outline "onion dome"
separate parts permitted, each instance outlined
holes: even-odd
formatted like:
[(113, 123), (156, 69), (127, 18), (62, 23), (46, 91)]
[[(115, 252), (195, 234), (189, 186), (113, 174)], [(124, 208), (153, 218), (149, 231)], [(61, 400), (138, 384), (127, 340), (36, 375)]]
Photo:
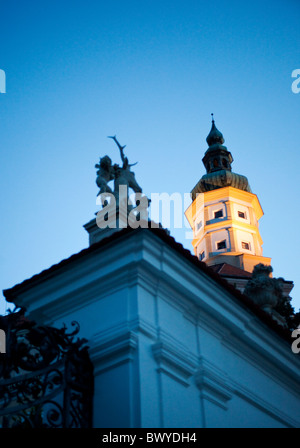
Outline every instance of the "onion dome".
[(246, 191), (251, 192), (250, 186), (247, 178), (239, 174), (233, 173), (231, 166), (233, 159), (231, 154), (223, 144), (225, 140), (222, 133), (216, 128), (214, 119), (212, 117), (212, 126), (210, 132), (207, 137), (206, 140), (209, 146), (202, 160), (207, 172), (199, 181), (191, 192), (193, 200), (198, 192), (199, 193), (229, 186)]
[(213, 118), (213, 114), (211, 114), (212, 116), (212, 126), (210, 132), (207, 137), (206, 140), (209, 146), (210, 147), (215, 144), (219, 144), (223, 145), (224, 141), (225, 141), (223, 136), (221, 132), (216, 128), (214, 119)]
[(233, 160), (231, 153), (227, 149), (227, 147), (223, 145), (224, 141), (225, 141), (222, 133), (216, 128), (214, 119), (212, 117), (212, 125), (210, 133), (208, 135), (206, 140), (209, 146), (202, 160), (208, 174), (216, 171), (225, 170), (231, 171), (231, 164)]
[(202, 193), (213, 190), (230, 186), (244, 191), (251, 192), (251, 189), (247, 177), (227, 170), (218, 170), (220, 171), (204, 174), (191, 192), (192, 201), (196, 198), (197, 193)]

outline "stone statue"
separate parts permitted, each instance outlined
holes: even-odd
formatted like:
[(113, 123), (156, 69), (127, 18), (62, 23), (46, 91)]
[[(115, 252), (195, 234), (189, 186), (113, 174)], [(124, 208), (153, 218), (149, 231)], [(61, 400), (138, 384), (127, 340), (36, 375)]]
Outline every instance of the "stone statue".
[(96, 183), (100, 189), (98, 196), (102, 193), (106, 193), (107, 192), (112, 193), (112, 189), (108, 186), (108, 182), (113, 179), (114, 179), (115, 176), (114, 171), (114, 167), (112, 167), (112, 162), (109, 156), (105, 156), (101, 158), (100, 159), (100, 163), (95, 165), (96, 168), (98, 168), (97, 174)]
[(142, 193), (142, 189), (137, 182), (135, 178), (135, 173), (131, 171), (130, 170), (129, 166), (128, 164), (126, 168), (115, 167), (115, 172), (114, 193), (118, 194), (120, 185), (124, 185), (131, 189), (136, 193)]
[[(148, 209), (150, 201), (146, 196), (142, 194), (142, 189), (135, 179), (135, 173), (130, 169), (134, 164), (130, 164), (127, 157), (125, 157), (124, 152), (125, 146), (121, 146), (116, 137), (107, 137), (113, 139), (119, 148), (122, 162), (122, 165), (112, 163), (111, 159), (107, 155), (101, 158), (99, 164), (94, 166), (98, 169), (96, 182), (100, 189), (97, 200), (97, 204), (101, 205), (101, 209), (96, 214), (96, 225), (101, 231), (102, 235), (107, 235), (117, 229), (122, 229), (128, 226), (135, 229), (139, 227), (148, 227), (149, 220), (148, 213)], [(135, 193), (134, 197), (129, 197), (129, 188)], [(99, 240), (98, 231), (91, 241)], [(114, 184), (113, 189), (107, 184), (113, 180)]]
[(283, 278), (273, 278), (269, 276), (274, 269), (270, 266), (259, 263), (254, 267), (251, 279), (247, 283), (243, 294), (247, 295), (250, 298), (261, 308), (268, 312), (276, 321), (282, 325), (286, 325), (285, 319), (274, 309), (280, 302), (283, 298)]
[(130, 167), (135, 165), (138, 163), (130, 164), (129, 163), (128, 159), (124, 154), (124, 149), (126, 146), (127, 145), (121, 146), (120, 144), (116, 138), (116, 136), (111, 136), (107, 137), (110, 138), (114, 140), (118, 147), (120, 151), (121, 161), (122, 159), (123, 165), (123, 169), (127, 169), (129, 167), (130, 170)]
[[(121, 168), (118, 164), (111, 165), (113, 164), (109, 156), (105, 156), (100, 159), (100, 163), (95, 165), (96, 169), (98, 167), (96, 183), (100, 189), (98, 196), (102, 193), (113, 193), (118, 200), (119, 196), (119, 189), (120, 185), (127, 186), (125, 187), (130, 188), (136, 193), (142, 193), (142, 189), (137, 182), (135, 178), (135, 173), (129, 169), (137, 163), (129, 164), (128, 158), (124, 154), (124, 150), (125, 146), (121, 146), (115, 136), (111, 137), (107, 137), (114, 140), (120, 150), (120, 154), (123, 165)], [(114, 190), (112, 190), (107, 183), (114, 179)]]

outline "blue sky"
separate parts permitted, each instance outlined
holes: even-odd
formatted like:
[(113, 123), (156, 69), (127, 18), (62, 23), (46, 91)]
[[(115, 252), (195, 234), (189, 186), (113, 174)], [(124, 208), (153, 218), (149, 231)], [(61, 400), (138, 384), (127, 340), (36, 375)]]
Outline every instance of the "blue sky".
[[(118, 149), (106, 136), (115, 134), (126, 148), (130, 162), (139, 162), (135, 168), (136, 178), (146, 194), (153, 192), (189, 192), (204, 173), (202, 158), (207, 147), (205, 139), (211, 127), (210, 114), (214, 112), (216, 124), (225, 137), (225, 144), (234, 157), (233, 170), (248, 177), (253, 192), (257, 194), (265, 214), (260, 223), (264, 254), (271, 257), (275, 276), (295, 281), (292, 305), (300, 309), (299, 260), (299, 141), (300, 95), (292, 92), (292, 71), (300, 68), (300, 4), (298, 0), (238, 1), (167, 0), (123, 1), (15, 1), (0, 1), (0, 68), (6, 72), (6, 94), (0, 94), (1, 220), (0, 282), (1, 291), (12, 286), (86, 247), (89, 238), (83, 227), (97, 212), (94, 164), (107, 153), (115, 162), (120, 163)], [(186, 247), (191, 249), (191, 242), (184, 240), (185, 229), (171, 232)], [(3, 298), (0, 312), (6, 308)]]

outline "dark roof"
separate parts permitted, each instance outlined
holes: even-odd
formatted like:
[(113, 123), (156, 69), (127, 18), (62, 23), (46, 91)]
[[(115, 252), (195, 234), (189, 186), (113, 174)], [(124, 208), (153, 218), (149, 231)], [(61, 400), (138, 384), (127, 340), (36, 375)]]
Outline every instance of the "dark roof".
[(215, 272), (222, 276), (229, 277), (240, 278), (244, 278), (248, 279), (252, 277), (252, 273), (231, 265), (227, 263), (220, 263), (209, 267)]
[(251, 311), (278, 334), (286, 340), (290, 342), (291, 338), (290, 332), (281, 326), (266, 312), (257, 306), (250, 298), (243, 294), (220, 275), (213, 269), (201, 261), (188, 250), (184, 248), (182, 244), (177, 242), (164, 228), (154, 228), (150, 226), (147, 228), (141, 228), (133, 229), (128, 227), (118, 231), (98, 242), (60, 262), (22, 282), (9, 289), (3, 290), (3, 294), (8, 302), (14, 302), (18, 295), (18, 293), (31, 288), (35, 281), (40, 281), (52, 274), (54, 274), (63, 267), (68, 265), (75, 261), (80, 259), (91, 253), (95, 252), (100, 248), (134, 232), (150, 232), (154, 234), (180, 254), (193, 265), (202, 271), (219, 284), (236, 298), (238, 303)]

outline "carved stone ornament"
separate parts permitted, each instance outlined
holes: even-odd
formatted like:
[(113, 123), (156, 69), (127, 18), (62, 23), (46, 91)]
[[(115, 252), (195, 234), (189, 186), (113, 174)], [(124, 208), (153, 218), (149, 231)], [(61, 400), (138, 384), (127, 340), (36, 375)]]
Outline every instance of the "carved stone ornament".
[(249, 296), (255, 303), (261, 307), (270, 309), (276, 306), (282, 294), (282, 290), (279, 283), (277, 279), (269, 277), (272, 271), (273, 271), (272, 267), (260, 263), (253, 268), (252, 278), (248, 282), (245, 289), (245, 294)]
[(282, 316), (274, 309), (283, 298), (283, 279), (270, 277), (270, 275), (273, 270), (271, 266), (260, 263), (253, 268), (252, 278), (248, 282), (245, 288), (244, 293), (256, 303), (260, 307), (269, 313), (280, 324), (285, 326), (286, 322), (283, 316)]

